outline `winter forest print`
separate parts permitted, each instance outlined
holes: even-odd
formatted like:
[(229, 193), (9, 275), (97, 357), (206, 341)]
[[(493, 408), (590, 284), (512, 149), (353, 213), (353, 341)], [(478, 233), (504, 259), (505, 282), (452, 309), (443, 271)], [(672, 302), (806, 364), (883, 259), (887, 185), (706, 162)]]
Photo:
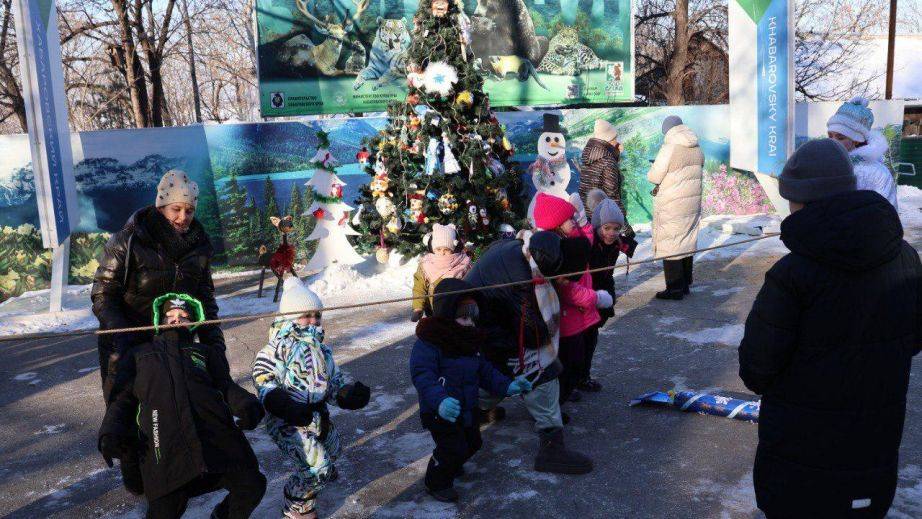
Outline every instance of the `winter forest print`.
[[(308, 261), (317, 243), (304, 240), (313, 231), (314, 216), (302, 214), (313, 204), (312, 190), (304, 184), (314, 176), (310, 161), (317, 149), (319, 130), (328, 133), (331, 152), (339, 163), (335, 174), (345, 182), (343, 201), (353, 206), (361, 186), (371, 181), (358, 160), (364, 143), (387, 124), (386, 117), (313, 121), (87, 132), (73, 136), (80, 223), (72, 242), (70, 280), (71, 284), (89, 284), (109, 233), (119, 230), (134, 211), (151, 203), (157, 180), (172, 167), (186, 170), (199, 185), (203, 195), (196, 216), (207, 229), (219, 253), (220, 267), (256, 267), (260, 245), (274, 251), (282, 237), (269, 221), (272, 216), (292, 215), (295, 226), (288, 238), (297, 250), (299, 264)], [(617, 127), (624, 149), (621, 166), (625, 176), (626, 203), (632, 224), (648, 222), (652, 215), (651, 185), (646, 181), (646, 172), (663, 139), (659, 127), (663, 118), (674, 113), (683, 118), (699, 135), (706, 156), (704, 202), (704, 214), (750, 214), (770, 211), (772, 207), (752, 175), (728, 170), (727, 106), (699, 106), (695, 107), (580, 109), (555, 111), (567, 132), (567, 157), (577, 165), (582, 148), (591, 135), (594, 119), (605, 118)], [(30, 159), (24, 134), (0, 137), (0, 248), (11, 253), (0, 256), (0, 301), (27, 291), (46, 288), (50, 274), (50, 253), (42, 249)], [(534, 161), (543, 112), (502, 112), (497, 115), (515, 149), (514, 159), (521, 174)], [(578, 172), (574, 170), (571, 187), (578, 183)], [(523, 177), (526, 186), (531, 187), (530, 179)]]

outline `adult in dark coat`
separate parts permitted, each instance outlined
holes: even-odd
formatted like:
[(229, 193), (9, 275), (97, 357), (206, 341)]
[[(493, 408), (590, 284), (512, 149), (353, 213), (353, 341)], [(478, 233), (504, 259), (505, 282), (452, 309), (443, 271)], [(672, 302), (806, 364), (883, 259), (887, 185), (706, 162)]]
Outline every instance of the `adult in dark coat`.
[[(147, 518), (177, 518), (181, 516), (190, 498), (222, 488), (230, 490), (230, 494), (218, 505), (212, 518), (246, 518), (259, 503), (265, 490), (266, 480), (259, 470), (258, 462), (241, 428), (252, 430), (265, 415), (258, 400), (232, 380), (224, 352), (206, 343), (194, 342), (191, 330), (184, 328), (172, 328), (159, 333), (150, 342), (135, 346), (120, 358), (112, 398), (99, 433), (99, 448), (110, 467), (112, 458), (124, 458), (138, 452), (145, 496), (149, 502)], [(169, 293), (155, 300), (154, 324), (169, 324), (199, 322), (205, 319), (201, 303), (186, 295)], [(238, 416), (239, 423), (235, 424), (234, 415)]]
[[(198, 187), (184, 172), (174, 170), (166, 173), (160, 182), (155, 205), (140, 209), (132, 215), (122, 230), (113, 234), (106, 245), (95, 276), (91, 294), (93, 309), (102, 330), (150, 325), (151, 305), (154, 299), (166, 292), (187, 293), (202, 302), (207, 320), (216, 319), (218, 313), (210, 267), (213, 248), (201, 223), (193, 218), (198, 198)], [(111, 367), (117, 365), (117, 356), (132, 345), (149, 341), (154, 334), (141, 332), (100, 336), (98, 343), (100, 370), (106, 400), (111, 389), (111, 382), (106, 384)], [(198, 338), (223, 352), (226, 346), (219, 326), (204, 326), (197, 330)]]
[(787, 162), (780, 178), (780, 194), (791, 202), (792, 214), (781, 223), (782, 240), (791, 252), (771, 267), (746, 323), (745, 335), (739, 348), (740, 375), (747, 387), (762, 396), (754, 477), (757, 504), (769, 518), (828, 517), (884, 517), (891, 504), (897, 483), (898, 450), (901, 440), (912, 357), (919, 352), (922, 339), (922, 266), (917, 252), (905, 242), (898, 214), (884, 197), (870, 191), (855, 191), (856, 180), (845, 148), (830, 139), (806, 143)]
[[(124, 228), (110, 237), (95, 275), (91, 293), (93, 311), (99, 322), (100, 329), (114, 329), (150, 325), (153, 299), (167, 292), (187, 293), (203, 303), (206, 319), (216, 319), (218, 313), (210, 267), (213, 248), (203, 226), (193, 217), (198, 199), (198, 186), (182, 171), (172, 170), (164, 174), (158, 186), (154, 205), (140, 209), (131, 216)], [(149, 331), (98, 336), (98, 351), (103, 393), (106, 403), (110, 402), (118, 359), (134, 345), (149, 342), (154, 336)], [(136, 495), (143, 492), (136, 460), (125, 456), (120, 463), (125, 488)], [(216, 324), (196, 329), (199, 340), (212, 346), (223, 355), (225, 348), (224, 335)]]
[[(543, 277), (559, 274), (563, 261), (560, 248), (560, 237), (552, 231), (541, 231), (531, 236), (527, 244), (522, 240), (501, 240), (490, 245), (464, 279), (475, 287), (522, 281), (528, 282), (518, 285), (482, 290), (483, 307), (480, 313), (482, 326), (492, 331), (491, 337), (480, 349), (499, 371), (510, 376), (525, 376), (533, 385), (533, 390), (523, 397), (526, 408), (535, 420), (539, 435), (539, 450), (535, 462), (535, 470), (568, 474), (580, 474), (592, 471), (592, 462), (587, 457), (566, 449), (563, 440), (563, 423), (558, 400), (560, 363), (557, 359), (560, 315), (559, 301), (551, 283), (544, 281)], [(502, 401), (481, 392), (480, 413), (488, 412)]]

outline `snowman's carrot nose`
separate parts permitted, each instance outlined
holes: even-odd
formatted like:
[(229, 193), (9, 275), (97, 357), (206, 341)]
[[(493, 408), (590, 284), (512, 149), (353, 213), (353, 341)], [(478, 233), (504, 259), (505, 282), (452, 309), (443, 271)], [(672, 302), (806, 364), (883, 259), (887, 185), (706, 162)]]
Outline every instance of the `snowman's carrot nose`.
[(564, 148), (564, 147), (561, 143), (555, 142), (550, 142), (548, 146), (554, 148)]

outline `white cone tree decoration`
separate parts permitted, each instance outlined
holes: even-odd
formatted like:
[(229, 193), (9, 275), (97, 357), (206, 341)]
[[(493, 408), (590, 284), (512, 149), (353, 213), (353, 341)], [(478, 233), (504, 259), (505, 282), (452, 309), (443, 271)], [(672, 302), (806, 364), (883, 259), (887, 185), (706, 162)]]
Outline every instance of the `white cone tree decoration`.
[(312, 215), (317, 220), (312, 234), (305, 239), (309, 241), (318, 241), (316, 250), (306, 266), (307, 271), (320, 270), (334, 263), (353, 265), (364, 261), (348, 241), (347, 235), (360, 235), (349, 224), (349, 213), (353, 208), (342, 201), (343, 188), (346, 184), (332, 171), (337, 163), (327, 149), (329, 144), (325, 132), (319, 132), (320, 143), (313, 163), (316, 169), (312, 177), (306, 184), (312, 189), (314, 202), (303, 215)]

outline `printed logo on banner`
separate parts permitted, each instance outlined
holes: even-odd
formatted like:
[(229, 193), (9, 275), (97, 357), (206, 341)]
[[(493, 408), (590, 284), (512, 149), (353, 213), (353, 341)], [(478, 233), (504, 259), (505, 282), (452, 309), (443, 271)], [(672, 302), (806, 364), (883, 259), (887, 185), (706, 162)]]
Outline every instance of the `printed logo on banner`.
[(615, 96), (624, 92), (623, 76), (624, 74), (624, 63), (619, 61), (620, 62), (609, 62), (606, 66), (606, 88), (605, 92), (607, 96)]
[(272, 92), (270, 95), (270, 100), (272, 108), (277, 109), (281, 109), (285, 108), (285, 92)]

